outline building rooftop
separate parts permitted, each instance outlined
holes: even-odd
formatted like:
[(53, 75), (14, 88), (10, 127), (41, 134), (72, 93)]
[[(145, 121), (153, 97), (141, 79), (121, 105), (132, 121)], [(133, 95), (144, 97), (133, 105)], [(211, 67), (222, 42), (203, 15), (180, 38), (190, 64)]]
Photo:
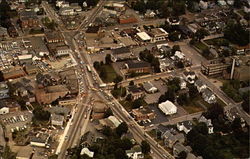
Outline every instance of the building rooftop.
[(120, 48), (112, 49), (113, 54), (122, 54), (131, 53), (130, 49), (127, 47), (122, 47)]
[(51, 116), (51, 120), (55, 121), (59, 121), (60, 122), (64, 120), (64, 116), (62, 115), (52, 114)]
[(150, 63), (142, 61), (134, 61), (130, 60), (126, 62), (127, 65), (129, 69), (138, 68), (151, 67)]
[(98, 33), (100, 29), (100, 26), (89, 26), (86, 31), (86, 33)]
[(64, 85), (56, 85), (52, 86), (49, 86), (45, 88), (46, 92), (48, 93), (61, 92), (65, 92), (69, 91), (67, 87)]

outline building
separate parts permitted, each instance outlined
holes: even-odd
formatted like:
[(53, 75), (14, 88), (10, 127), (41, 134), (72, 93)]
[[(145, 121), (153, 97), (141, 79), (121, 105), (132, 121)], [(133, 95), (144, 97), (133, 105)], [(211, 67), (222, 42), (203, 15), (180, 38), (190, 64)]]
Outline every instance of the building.
[(133, 57), (133, 54), (129, 48), (127, 47), (122, 47), (120, 48), (112, 49), (112, 57), (113, 61), (122, 60), (131, 58), (132, 55)]
[(64, 116), (63, 115), (51, 114), (51, 124), (57, 126), (63, 126), (64, 118)]
[(138, 32), (140, 33), (136, 33), (136, 35), (140, 41), (145, 42), (150, 42), (151, 41), (151, 37), (145, 32)]
[(31, 137), (30, 142), (30, 144), (31, 146), (44, 147), (48, 148), (49, 146), (48, 142), (50, 137), (50, 135), (45, 133), (40, 133), (36, 134), (37, 135)]
[(95, 134), (90, 131), (87, 132), (82, 136), (81, 141), (81, 145), (84, 147), (90, 147), (95, 141)]
[(158, 91), (158, 87), (157, 89), (151, 82), (145, 82), (144, 84), (143, 82), (143, 87), (147, 93), (156, 93)]
[(216, 60), (212, 60), (204, 62), (201, 63), (201, 72), (206, 75), (209, 76), (217, 76), (222, 75), (223, 71), (227, 70), (227, 69), (231, 64), (231, 62), (226, 62), (225, 60), (221, 59), (214, 59)]
[(179, 122), (177, 124), (177, 129), (180, 131), (184, 131), (186, 135), (187, 133), (188, 135), (189, 130), (190, 132), (193, 127), (193, 125), (191, 121), (189, 120), (181, 122)]
[(45, 32), (45, 41), (48, 43), (58, 43), (63, 42), (64, 44), (64, 39), (63, 35), (59, 32), (55, 31), (51, 31), (49, 32)]
[(8, 98), (9, 96), (9, 88), (6, 82), (0, 82), (0, 99)]
[(144, 158), (144, 154), (142, 152), (140, 145), (137, 145), (133, 146), (130, 150), (126, 150), (126, 155), (129, 157), (127, 158), (134, 159), (143, 159)]
[(119, 121), (115, 116), (110, 116), (107, 118), (99, 120), (99, 121), (102, 126), (108, 126), (112, 128), (117, 128), (121, 123), (120, 119)]
[(25, 76), (26, 75), (24, 71), (21, 67), (16, 67), (11, 69), (5, 70), (4, 69), (3, 74), (4, 80), (13, 79)]
[(61, 16), (75, 15), (76, 13), (73, 7), (62, 7), (64, 8), (60, 8), (59, 13)]
[(152, 39), (151, 38), (151, 42), (155, 43), (156, 42), (166, 41), (168, 37), (168, 33), (162, 28), (154, 28), (150, 30), (149, 35), (150, 35)]
[(91, 158), (95, 157), (94, 156), (94, 152), (90, 151), (89, 149), (85, 147), (85, 148), (82, 149), (80, 153), (80, 155), (84, 155), (84, 154)]
[(87, 37), (94, 38), (98, 37), (98, 36), (100, 32), (100, 26), (89, 26), (86, 31), (85, 36)]
[(216, 97), (213, 93), (209, 88), (207, 88), (205, 89), (204, 90), (202, 93), (202, 96), (205, 101), (210, 104), (215, 103), (216, 103)]
[(118, 18), (118, 22), (121, 24), (124, 24), (135, 23), (139, 21), (132, 15), (122, 15)]
[(203, 92), (207, 87), (206, 84), (204, 84), (201, 80), (197, 79), (199, 80), (196, 80), (195, 84), (194, 84), (196, 87), (199, 93)]
[(143, 15), (147, 18), (154, 18), (156, 15), (157, 14), (153, 11), (148, 9), (147, 11), (146, 9), (146, 13)]
[(50, 104), (54, 101), (60, 98), (62, 98), (66, 96), (66, 95), (70, 93), (69, 89), (64, 85), (52, 85), (54, 86), (49, 86), (42, 89), (38, 89), (35, 93), (36, 99), (39, 103), (44, 104)]
[(132, 115), (135, 119), (135, 120), (140, 122), (141, 121), (151, 120), (155, 118), (156, 116), (156, 115), (153, 111), (148, 108), (141, 107), (143, 108), (132, 109), (131, 113)]
[(0, 40), (1, 40), (7, 37), (8, 35), (7, 28), (1, 27), (0, 28)]
[(191, 71), (185, 71), (184, 73), (183, 71), (184, 78), (186, 81), (192, 84), (193, 84), (196, 77), (195, 72)]
[(185, 141), (185, 137), (183, 133), (177, 133), (175, 136), (172, 132), (171, 134), (171, 131), (167, 131), (161, 135), (162, 139), (163, 139), (164, 143), (167, 147), (172, 148), (175, 143), (178, 142), (183, 144)]
[(171, 115), (177, 113), (177, 108), (172, 102), (167, 100), (168, 101), (163, 102), (158, 105), (158, 108), (166, 115)]
[(203, 123), (205, 123), (208, 129), (208, 134), (210, 134), (214, 133), (213, 129), (213, 125), (211, 119), (208, 119), (203, 116), (203, 115), (199, 118), (198, 122)]
[(176, 157), (178, 157), (181, 152), (184, 151), (188, 154), (188, 152), (189, 154), (192, 150), (190, 146), (185, 146), (182, 144), (178, 142), (173, 146), (173, 155)]
[(126, 62), (125, 63), (125, 67), (128, 74), (131, 73), (150, 73), (151, 71), (151, 67), (150, 63), (142, 61), (134, 61), (130, 60)]
[(140, 87), (138, 87), (134, 85), (133, 86), (129, 86), (127, 90), (129, 95), (130, 93), (131, 95), (132, 100), (134, 100), (144, 97), (145, 93), (143, 89)]
[(56, 57), (67, 56), (72, 52), (70, 48), (66, 45), (62, 46), (57, 46), (56, 49), (56, 56), (55, 54)]
[(30, 28), (39, 27), (39, 20), (35, 12), (33, 11), (29, 11), (23, 10), (25, 11), (21, 11), (19, 17), (21, 24), (21, 26), (24, 30), (26, 28)]
[(59, 106), (71, 106), (76, 104), (76, 99), (74, 98), (71, 98), (67, 99), (62, 99), (58, 101)]

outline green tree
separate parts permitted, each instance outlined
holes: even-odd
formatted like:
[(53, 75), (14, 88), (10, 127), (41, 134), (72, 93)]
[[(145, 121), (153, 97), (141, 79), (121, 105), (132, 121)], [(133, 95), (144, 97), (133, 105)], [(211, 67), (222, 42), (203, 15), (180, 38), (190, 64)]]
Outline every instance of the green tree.
[(128, 150), (132, 148), (133, 146), (133, 145), (130, 139), (126, 138), (125, 138), (121, 140), (121, 146), (123, 150)]
[(189, 103), (189, 99), (187, 95), (188, 94), (180, 94), (178, 98), (177, 99), (177, 103), (181, 105), (187, 105)]
[(174, 41), (176, 41), (180, 40), (180, 34), (181, 36), (180, 32), (176, 31), (169, 33), (169, 40)]
[(50, 112), (49, 112), (45, 110), (44, 111), (42, 107), (36, 107), (33, 111), (33, 118), (39, 121), (48, 121), (49, 120), (51, 115)]
[(150, 147), (150, 146), (147, 141), (143, 140), (141, 143), (141, 147), (142, 151), (144, 154), (148, 154), (149, 153), (151, 148)]
[(204, 36), (208, 36), (209, 35), (208, 31), (203, 28), (201, 28), (197, 30), (194, 35), (197, 40), (200, 41), (206, 37)]
[(212, 106), (208, 108), (207, 112), (206, 113), (206, 117), (213, 120), (217, 119), (218, 120), (220, 116), (223, 116), (224, 114), (224, 108), (220, 105), (217, 103), (213, 104), (212, 105)]
[(241, 128), (241, 119), (239, 118), (235, 118), (232, 123), (231, 126), (231, 127), (234, 132), (238, 132)]
[(189, 84), (187, 86), (189, 90), (189, 95), (191, 100), (195, 98), (196, 98), (199, 93), (196, 86)]
[(100, 66), (100, 62), (96, 61), (93, 63), (93, 65), (96, 70), (100, 70), (101, 64)]
[(107, 72), (105, 68), (101, 67), (101, 69), (99, 75), (102, 79), (106, 79), (107, 77)]
[(105, 112), (104, 114), (104, 118), (106, 118), (113, 115), (113, 113), (111, 109), (112, 108), (108, 108)]
[(175, 45), (171, 48), (173, 49), (171, 50), (173, 54), (177, 51), (181, 51), (180, 46), (179, 45)]
[(123, 77), (119, 75), (115, 77), (117, 78), (114, 79), (114, 83), (120, 83), (123, 79)]
[(112, 63), (112, 59), (110, 54), (107, 54), (105, 58), (105, 64), (111, 65), (110, 64)]
[(4, 72), (0, 71), (0, 82), (4, 81), (4, 78), (3, 73)]
[(103, 130), (102, 128), (102, 133), (107, 136), (108, 136), (108, 137), (113, 135), (112, 129), (110, 127), (106, 126), (104, 126)]
[(143, 106), (144, 100), (141, 98), (134, 100), (134, 102), (132, 104), (132, 108), (135, 109), (141, 107), (139, 106)]
[(124, 122), (123, 122), (116, 128), (116, 132), (118, 136), (122, 136), (125, 132), (126, 134), (128, 130), (128, 127), (126, 123)]
[(176, 159), (186, 159), (187, 157), (187, 153), (184, 151), (180, 152), (180, 153)]
[(129, 84), (129, 86), (133, 86), (134, 85), (134, 81), (130, 81)]
[(3, 159), (16, 159), (16, 153), (13, 153), (10, 148), (11, 147), (7, 146), (4, 148), (4, 151), (2, 155)]

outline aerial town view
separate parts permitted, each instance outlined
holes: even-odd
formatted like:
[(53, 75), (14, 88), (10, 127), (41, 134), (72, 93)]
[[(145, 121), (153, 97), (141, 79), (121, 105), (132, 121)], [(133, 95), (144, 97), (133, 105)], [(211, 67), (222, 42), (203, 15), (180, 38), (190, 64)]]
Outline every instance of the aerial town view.
[(0, 0), (0, 159), (187, 159), (250, 159), (249, 139), (250, 103), (250, 0)]

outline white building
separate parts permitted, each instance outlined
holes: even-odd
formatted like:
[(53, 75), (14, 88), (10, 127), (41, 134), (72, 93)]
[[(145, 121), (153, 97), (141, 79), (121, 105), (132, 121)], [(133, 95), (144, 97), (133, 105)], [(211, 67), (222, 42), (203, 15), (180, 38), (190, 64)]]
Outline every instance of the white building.
[(145, 82), (143, 85), (144, 88), (147, 93), (154, 93), (158, 91), (158, 89), (150, 82)]
[(56, 56), (62, 56), (69, 55), (71, 53), (71, 49), (67, 46), (66, 45), (64, 46), (58, 46), (56, 49)]
[(187, 134), (188, 134), (189, 130), (190, 132), (193, 127), (193, 125), (191, 121), (187, 120), (188, 121), (185, 121), (177, 123), (177, 128), (179, 131), (183, 131)]
[(201, 123), (201, 122), (205, 123), (208, 129), (208, 134), (210, 134), (214, 133), (213, 129), (213, 125), (211, 119), (208, 119), (206, 118), (202, 115), (199, 119), (198, 121)]
[(122, 123), (114, 116), (109, 116), (108, 118), (115, 126), (116, 127), (117, 127)]
[(87, 148), (83, 148), (81, 151), (80, 155), (82, 155), (86, 154), (88, 157), (93, 158), (94, 156), (94, 152), (91, 151)]
[(195, 85), (199, 93), (200, 93), (208, 87), (200, 80), (197, 80), (194, 85)]
[(167, 100), (168, 101), (163, 102), (158, 105), (158, 107), (165, 115), (169, 115), (177, 113), (177, 108), (172, 102)]
[(194, 84), (194, 81), (196, 77), (195, 72), (191, 71), (186, 71), (182, 74), (184, 74), (184, 79), (191, 84)]
[(138, 145), (135, 146), (129, 150), (126, 150), (126, 155), (129, 157), (127, 158), (134, 159), (143, 159), (144, 157), (143, 153), (142, 152), (141, 147)]
[(137, 33), (137, 37), (140, 38), (138, 39), (144, 42), (150, 42), (151, 41), (151, 37), (145, 32), (139, 32), (141, 33)]
[(202, 93), (202, 96), (205, 101), (210, 104), (215, 103), (216, 103), (216, 97), (213, 93), (209, 88), (207, 88), (205, 89), (204, 90)]
[(7, 107), (1, 107), (0, 105), (0, 115), (7, 114), (9, 113), (9, 108)]

